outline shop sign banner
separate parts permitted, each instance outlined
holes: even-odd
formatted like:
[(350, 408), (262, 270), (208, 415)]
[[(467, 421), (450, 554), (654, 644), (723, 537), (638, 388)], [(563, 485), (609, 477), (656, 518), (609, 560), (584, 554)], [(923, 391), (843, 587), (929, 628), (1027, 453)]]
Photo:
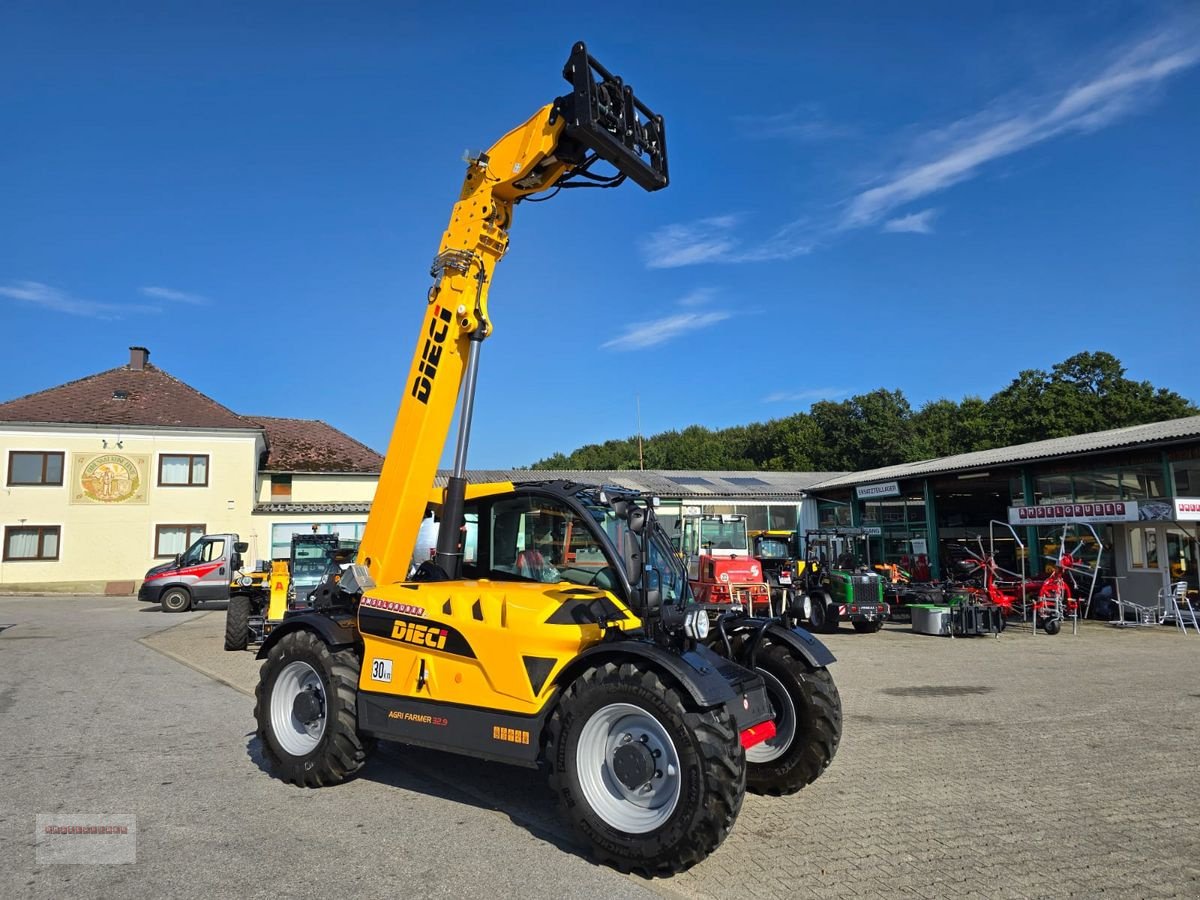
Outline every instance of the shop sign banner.
[(858, 499), (867, 499), (885, 497), (899, 496), (900, 492), (898, 482), (894, 481), (879, 484), (858, 486), (856, 489), (856, 495)]
[(1175, 521), (1180, 522), (1191, 522), (1200, 521), (1200, 498), (1177, 497), (1173, 500), (1174, 504)]
[(143, 505), (147, 503), (147, 486), (145, 474), (148, 470), (148, 456), (106, 453), (73, 453), (72, 458), (70, 503), (78, 505), (121, 505), (136, 504)]
[(1077, 522), (1122, 522), (1137, 521), (1139, 517), (1138, 505), (1137, 501), (1097, 501), (1082, 503), (1050, 504), (1010, 507), (1008, 511), (1009, 524), (1030, 526), (1066, 524)]

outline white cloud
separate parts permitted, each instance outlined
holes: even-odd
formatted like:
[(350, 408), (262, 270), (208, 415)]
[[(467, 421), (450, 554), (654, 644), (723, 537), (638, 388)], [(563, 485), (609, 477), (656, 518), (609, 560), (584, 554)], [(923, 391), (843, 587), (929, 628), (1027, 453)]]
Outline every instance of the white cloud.
[(763, 241), (747, 246), (733, 232), (741, 217), (730, 214), (700, 220), (690, 223), (669, 225), (654, 232), (643, 243), (642, 249), (648, 269), (673, 268), (702, 263), (727, 263), (758, 262), (789, 259), (811, 252), (814, 245), (811, 222), (804, 219), (788, 224)]
[[(977, 176), (990, 163), (1066, 135), (1091, 133), (1148, 107), (1166, 80), (1200, 63), (1200, 20), (1194, 18), (1164, 26), (1149, 36), (1128, 43), (1105, 64), (1093, 67), (1093, 74), (1055, 92), (1011, 98), (925, 134), (913, 141), (905, 162), (878, 179), (878, 183), (841, 203), (842, 212), (820, 222), (801, 217), (784, 225), (766, 239), (752, 244), (738, 231), (744, 217), (729, 215), (706, 218), (692, 223), (669, 225), (654, 232), (643, 245), (647, 268), (670, 268), (705, 263), (759, 262), (790, 259), (807, 253), (837, 233), (884, 223), (883, 230), (930, 234), (936, 211), (928, 210), (896, 216), (900, 208)], [(757, 119), (761, 127), (782, 134), (793, 128), (803, 138), (806, 127), (802, 109)]]
[(686, 333), (702, 329), (731, 318), (732, 313), (724, 311), (700, 312), (683, 312), (648, 321), (633, 323), (626, 327), (625, 333), (602, 344), (602, 348), (622, 351), (640, 349), (660, 344)]
[(851, 199), (837, 226), (842, 230), (873, 225), (900, 206), (941, 191), (976, 176), (984, 165), (1063, 135), (1093, 132), (1145, 107), (1163, 81), (1200, 62), (1200, 43), (1193, 27), (1182, 30), (1166, 29), (1127, 47), (1110, 64), (1091, 77), (1047, 98), (1027, 98), (1018, 103), (1009, 102), (960, 120), (918, 141), (924, 151), (878, 184)]
[(43, 283), (31, 281), (19, 281), (0, 286), (0, 296), (52, 311), (85, 317), (109, 320), (119, 319), (130, 313), (156, 313), (161, 311), (158, 307), (145, 305), (104, 303), (76, 297)]
[(903, 233), (931, 234), (933, 230), (933, 220), (937, 214), (937, 210), (933, 208), (910, 214), (886, 221), (881, 229), (886, 232)]
[(802, 402), (808, 401), (827, 400), (845, 396), (848, 392), (846, 388), (830, 387), (807, 389), (799, 391), (780, 391), (769, 394), (762, 398), (761, 403)]
[(735, 249), (737, 243), (731, 233), (738, 219), (737, 215), (724, 215), (702, 219), (694, 223), (669, 225), (653, 233), (643, 244), (643, 251), (648, 268), (672, 268), (700, 263), (722, 261)]
[(140, 289), (142, 294), (153, 298), (194, 305), (205, 305), (209, 303), (208, 298), (200, 295), (157, 286), (147, 286)]
[(810, 143), (847, 137), (855, 133), (855, 129), (828, 121), (815, 104), (803, 104), (789, 111), (763, 115), (741, 115), (733, 117), (734, 124), (742, 131), (744, 137), (752, 139), (769, 139), (782, 138), (804, 143)]
[(718, 294), (715, 288), (698, 288), (678, 300), (677, 305), (685, 307), (693, 307), (705, 305), (710, 302)]

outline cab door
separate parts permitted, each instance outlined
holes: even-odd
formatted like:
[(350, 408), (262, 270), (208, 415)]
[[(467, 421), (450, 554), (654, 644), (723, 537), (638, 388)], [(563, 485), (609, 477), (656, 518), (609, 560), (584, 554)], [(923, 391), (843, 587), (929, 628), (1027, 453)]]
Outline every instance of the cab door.
[(232, 542), (227, 535), (214, 535), (202, 539), (196, 571), (197, 577), (191, 588), (193, 599), (198, 601), (219, 600), (227, 600), (232, 572), (230, 557), (232, 550)]

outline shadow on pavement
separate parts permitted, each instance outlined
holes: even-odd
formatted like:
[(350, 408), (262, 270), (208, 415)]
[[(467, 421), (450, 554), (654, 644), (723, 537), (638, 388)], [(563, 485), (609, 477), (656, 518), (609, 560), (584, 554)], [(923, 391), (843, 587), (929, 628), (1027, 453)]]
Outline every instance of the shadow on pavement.
[[(501, 813), (534, 837), (595, 865), (582, 846), (574, 842), (568, 827), (559, 817), (557, 803), (543, 772), (471, 758), (467, 756), (409, 746), (385, 741), (380, 744), (357, 778), (386, 786)], [(247, 755), (262, 772), (273, 777), (256, 734), (250, 732), (247, 736)]]

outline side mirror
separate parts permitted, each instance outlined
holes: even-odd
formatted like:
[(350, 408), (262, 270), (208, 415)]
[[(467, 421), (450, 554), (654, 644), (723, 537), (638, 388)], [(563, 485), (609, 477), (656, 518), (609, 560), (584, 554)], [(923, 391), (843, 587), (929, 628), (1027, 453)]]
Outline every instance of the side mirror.
[(625, 567), (631, 587), (637, 587), (641, 580), (643, 569), (643, 556), (640, 542), (635, 540), (629, 540), (625, 541), (624, 557)]
[(247, 542), (238, 541), (233, 544), (233, 549), (235, 553), (244, 554), (248, 551), (249, 546)]
[(182, 554), (177, 553), (174, 557), (174, 566), (179, 568), (182, 564)]

